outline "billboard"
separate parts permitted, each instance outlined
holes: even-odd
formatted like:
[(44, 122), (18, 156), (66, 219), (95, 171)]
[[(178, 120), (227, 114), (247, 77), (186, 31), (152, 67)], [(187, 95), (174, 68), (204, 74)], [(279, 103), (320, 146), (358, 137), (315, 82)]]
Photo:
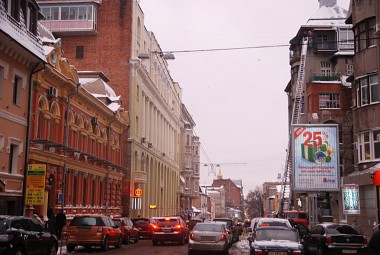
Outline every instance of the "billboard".
[(342, 186), (342, 193), (343, 209), (343, 213), (346, 214), (360, 214), (360, 208), (359, 189), (359, 185), (355, 184), (345, 184), (343, 185)]
[(292, 177), (293, 190), (298, 191), (340, 191), (339, 178), (339, 144), (338, 125), (334, 124), (299, 125), (292, 125), (292, 147), (293, 169), (293, 179)]

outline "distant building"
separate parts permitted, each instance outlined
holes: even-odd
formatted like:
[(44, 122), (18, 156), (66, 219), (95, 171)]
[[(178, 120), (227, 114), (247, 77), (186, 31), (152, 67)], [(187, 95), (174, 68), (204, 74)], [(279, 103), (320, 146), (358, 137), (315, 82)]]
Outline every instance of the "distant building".
[(213, 187), (207, 186), (206, 189), (207, 195), (213, 199), (212, 201), (215, 203), (214, 206), (214, 211), (211, 210), (211, 218), (222, 218), (227, 217), (226, 213), (225, 198), (225, 189), (223, 186), (219, 187)]

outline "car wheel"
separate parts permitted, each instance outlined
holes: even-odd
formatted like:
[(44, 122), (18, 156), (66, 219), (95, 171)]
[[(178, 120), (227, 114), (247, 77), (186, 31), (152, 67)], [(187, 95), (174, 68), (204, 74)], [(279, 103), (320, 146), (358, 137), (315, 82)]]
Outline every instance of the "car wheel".
[(109, 238), (107, 237), (106, 236), (103, 242), (102, 249), (104, 251), (108, 251), (109, 249)]
[(130, 235), (127, 235), (125, 240), (125, 244), (129, 244), (130, 242)]
[(56, 255), (58, 251), (58, 249), (57, 245), (53, 243), (50, 248), (50, 250), (48, 254), (49, 255)]
[(122, 247), (122, 239), (121, 235), (118, 239), (118, 241), (116, 245), (115, 244), (115, 248), (117, 248), (117, 249)]
[(69, 244), (65, 247), (67, 248), (67, 252), (74, 252), (75, 249), (75, 245), (71, 245)]
[(134, 243), (138, 243), (140, 238), (139, 239), (139, 235), (137, 235), (135, 241), (134, 239)]
[(14, 252), (14, 255), (24, 255), (25, 254), (24, 250), (20, 247), (17, 247)]

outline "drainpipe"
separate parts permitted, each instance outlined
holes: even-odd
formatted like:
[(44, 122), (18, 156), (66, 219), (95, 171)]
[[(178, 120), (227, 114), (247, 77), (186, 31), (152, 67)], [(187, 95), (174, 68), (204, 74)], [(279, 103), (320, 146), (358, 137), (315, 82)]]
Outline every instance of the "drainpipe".
[(62, 179), (62, 199), (61, 208), (64, 209), (65, 203), (65, 197), (66, 183), (67, 167), (67, 163), (66, 152), (68, 144), (69, 128), (69, 114), (70, 102), (71, 96), (75, 95), (75, 94), (79, 93), (79, 92), (81, 88), (81, 84), (79, 83), (74, 91), (71, 92), (67, 97), (67, 107), (65, 116), (65, 120), (64, 147), (64, 160), (65, 158), (63, 174)]
[[(108, 124), (107, 129), (108, 144), (107, 147), (107, 161), (110, 162), (111, 162), (111, 158), (110, 160), (111, 154), (111, 126), (112, 124), (116, 119), (117, 112), (114, 112), (113, 118), (111, 122)], [(110, 166), (107, 166), (106, 169), (106, 208), (105, 213), (107, 216), (108, 212), (109, 192), (109, 174)]]
[(22, 208), (21, 207), (22, 215), (25, 215), (25, 204), (26, 192), (27, 170), (29, 158), (30, 138), (30, 134), (31, 124), (30, 126), (32, 111), (33, 81), (33, 75), (38, 72), (44, 69), (45, 68), (45, 64), (46, 63), (42, 62), (43, 66), (42, 68), (38, 69), (37, 68), (41, 62), (37, 62), (35, 66), (33, 68), (29, 76), (29, 82), (28, 103), (27, 125), (25, 153), (24, 170), (23, 186), (22, 195), (22, 204), (21, 202)]

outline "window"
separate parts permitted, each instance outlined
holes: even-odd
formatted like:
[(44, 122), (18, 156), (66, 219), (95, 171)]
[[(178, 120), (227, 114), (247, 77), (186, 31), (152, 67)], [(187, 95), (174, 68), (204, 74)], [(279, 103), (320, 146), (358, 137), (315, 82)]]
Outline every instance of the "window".
[(365, 20), (364, 20), (357, 25), (355, 29), (356, 33), (355, 34), (355, 51), (358, 52), (364, 50), (369, 47), (376, 45), (376, 38), (375, 34), (376, 30), (376, 17), (371, 17)]
[(332, 63), (323, 61), (320, 63), (321, 67), (321, 75), (324, 76), (331, 76), (331, 64)]
[(0, 64), (0, 98), (2, 98), (3, 96), (4, 78), (5, 69), (2, 65), (1, 67), (1, 62)]
[(347, 62), (346, 67), (346, 74), (348, 75), (352, 75), (354, 71), (354, 68), (352, 59), (347, 59), (346, 62), (347, 60), (346, 64)]
[(83, 59), (84, 57), (84, 46), (77, 46), (76, 49), (76, 58), (79, 59)]
[(357, 87), (356, 90), (357, 91), (356, 96), (357, 102), (357, 106), (364, 106), (370, 104), (377, 103), (379, 102), (378, 83), (378, 74), (374, 74), (376, 75), (371, 75), (363, 77), (357, 80), (356, 81), (355, 83)]
[(17, 21), (20, 21), (20, 0), (4, 0), (4, 6), (8, 14), (12, 17)]
[(136, 124), (135, 122), (136, 126), (135, 124), (136, 129), (135, 132), (136, 130), (136, 135), (140, 134), (139, 133), (139, 118), (140, 117), (136, 116)]
[(9, 138), (8, 142), (9, 146), (9, 165), (8, 172), (11, 174), (17, 174), (18, 172), (18, 159), (20, 154), (21, 156), (22, 148), (22, 141), (13, 138)]
[(76, 206), (78, 201), (77, 202), (78, 188), (77, 190), (78, 182), (78, 177), (75, 173), (74, 175), (73, 180), (73, 194), (72, 192), (73, 200), (73, 205)]
[(339, 93), (320, 93), (319, 96), (319, 109), (339, 109), (340, 107), (340, 100)]
[(340, 29), (339, 32), (339, 44), (341, 49), (353, 49), (354, 43), (354, 34), (352, 30), (350, 29)]
[(357, 135), (358, 152), (358, 156), (359, 162), (367, 161), (378, 160), (380, 159), (380, 129), (376, 129), (378, 130), (373, 130), (365, 132), (362, 133)]
[(16, 74), (14, 78), (13, 95), (12, 100), (13, 104), (20, 106), (21, 102), (21, 91), (23, 80), (22, 78), (17, 75)]
[(83, 181), (83, 192), (82, 205), (86, 205), (87, 203), (87, 176), (84, 176)]
[(321, 35), (321, 34), (317, 36), (317, 39), (318, 49), (328, 49), (328, 36), (326, 35)]
[(46, 20), (59, 20), (59, 7), (41, 7), (41, 11), (44, 16), (45, 16)]

